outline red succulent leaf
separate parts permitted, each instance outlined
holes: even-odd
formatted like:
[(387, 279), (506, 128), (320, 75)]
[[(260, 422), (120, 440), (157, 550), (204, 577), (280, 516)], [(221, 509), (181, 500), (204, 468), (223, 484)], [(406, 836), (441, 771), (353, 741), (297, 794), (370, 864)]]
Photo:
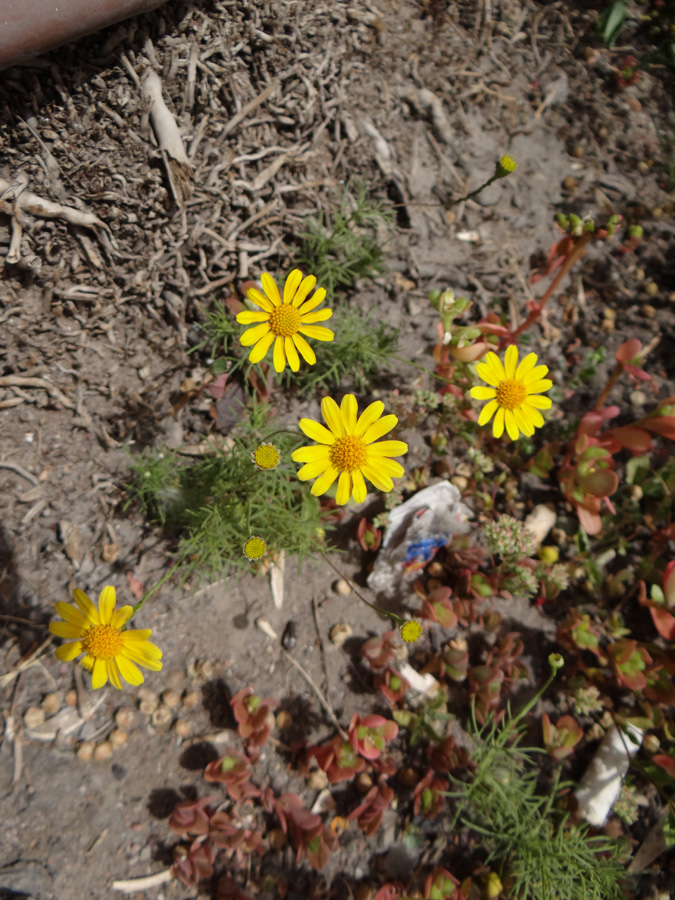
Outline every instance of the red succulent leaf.
[(650, 612), (655, 626), (660, 635), (669, 641), (675, 641), (675, 617), (665, 609), (659, 608), (652, 606)]
[(651, 449), (652, 445), (651, 437), (647, 431), (634, 425), (629, 425), (616, 428), (604, 433), (603, 437), (611, 436), (615, 440), (624, 448), (629, 449), (635, 453), (644, 453)]
[(658, 434), (671, 440), (675, 440), (675, 417), (671, 416), (652, 416), (647, 419), (642, 421), (642, 425), (646, 428)]

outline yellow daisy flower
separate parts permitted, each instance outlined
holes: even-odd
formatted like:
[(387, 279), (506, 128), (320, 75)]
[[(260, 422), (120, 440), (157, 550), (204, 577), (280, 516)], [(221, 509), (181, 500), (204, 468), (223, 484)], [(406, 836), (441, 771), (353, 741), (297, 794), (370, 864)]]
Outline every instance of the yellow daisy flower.
[(539, 410), (551, 408), (552, 402), (548, 397), (538, 396), (540, 392), (550, 390), (553, 381), (545, 378), (549, 371), (546, 365), (537, 365), (537, 354), (530, 353), (518, 364), (518, 349), (514, 344), (507, 348), (503, 365), (496, 353), (488, 352), (485, 362), (476, 364), (477, 375), (491, 387), (478, 386), (471, 388), (471, 398), (490, 401), (483, 407), (478, 419), (478, 425), (485, 425), (494, 414), (493, 436), (500, 439), (505, 429), (512, 440), (517, 440), (521, 431), (527, 436), (531, 436), (536, 428), (544, 425), (544, 419)]
[(281, 454), (277, 447), (270, 443), (261, 443), (251, 454), (252, 460), (256, 468), (263, 470), (273, 470), (280, 464)]
[(266, 542), (260, 536), (251, 536), (245, 543), (243, 546), (244, 555), (251, 561), (256, 561), (264, 557), (267, 552)]
[(321, 411), (328, 428), (311, 419), (300, 419), (299, 426), (304, 434), (316, 441), (318, 445), (301, 447), (292, 453), (292, 460), (306, 464), (297, 472), (300, 480), (316, 479), (310, 492), (316, 496), (324, 494), (339, 476), (336, 501), (340, 505), (346, 504), (351, 494), (357, 503), (364, 502), (367, 492), (364, 476), (380, 490), (388, 493), (393, 487), (392, 478), (404, 476), (404, 468), (390, 457), (404, 455), (408, 449), (407, 443), (395, 440), (377, 441), (394, 427), (399, 420), (393, 415), (381, 416), (385, 405), (379, 401), (370, 404), (359, 417), (355, 395), (346, 394), (339, 408), (332, 398), (327, 397), (322, 400)]
[(316, 362), (315, 353), (303, 336), (323, 341), (332, 341), (335, 335), (329, 328), (315, 324), (328, 319), (332, 316), (332, 309), (314, 310), (325, 300), (326, 290), (320, 287), (310, 299), (306, 299), (317, 283), (314, 275), (304, 277), (299, 269), (294, 269), (286, 279), (282, 299), (275, 281), (269, 273), (262, 273), (261, 282), (264, 293), (255, 288), (247, 290), (247, 298), (262, 311), (243, 311), (235, 317), (240, 324), (248, 325), (255, 324), (241, 335), (240, 341), (243, 346), (253, 346), (248, 359), (253, 363), (260, 362), (274, 343), (273, 362), (276, 372), (283, 372), (287, 361), (293, 372), (300, 370), (299, 353), (310, 366)]
[(400, 627), (400, 632), (401, 636), (406, 643), (412, 643), (417, 642), (423, 633), (423, 629), (420, 623), (416, 620), (410, 620), (403, 623)]
[(132, 685), (141, 685), (145, 679), (137, 665), (156, 671), (162, 670), (162, 651), (148, 639), (152, 633), (150, 629), (122, 631), (123, 627), (133, 614), (133, 607), (128, 605), (115, 610), (116, 594), (114, 586), (106, 586), (99, 596), (98, 609), (84, 592), (78, 589), (73, 590), (75, 605), (65, 602), (55, 603), (55, 611), (66, 621), (49, 623), (49, 630), (52, 634), (70, 641), (57, 649), (54, 655), (61, 661), (68, 662), (85, 652), (85, 656), (79, 663), (92, 674), (92, 688), (97, 689), (103, 687), (109, 680), (115, 688), (122, 689), (122, 680)]

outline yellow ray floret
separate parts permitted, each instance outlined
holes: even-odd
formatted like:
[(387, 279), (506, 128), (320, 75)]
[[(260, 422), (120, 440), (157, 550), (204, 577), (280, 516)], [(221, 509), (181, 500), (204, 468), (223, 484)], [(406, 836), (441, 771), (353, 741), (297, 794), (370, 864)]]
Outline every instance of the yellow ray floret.
[(490, 387), (476, 386), (470, 390), (471, 398), (488, 401), (481, 411), (478, 420), (479, 425), (486, 425), (494, 414), (493, 437), (500, 438), (506, 429), (508, 436), (514, 441), (518, 439), (520, 432), (530, 437), (536, 428), (545, 425), (540, 410), (551, 408), (552, 402), (548, 397), (538, 395), (552, 387), (552, 381), (546, 378), (548, 366), (538, 365), (536, 353), (529, 353), (518, 364), (518, 349), (512, 344), (506, 351), (503, 365), (496, 353), (489, 352), (484, 362), (476, 364), (476, 372)]
[(260, 307), (260, 311), (245, 311), (238, 314), (236, 318), (241, 325), (254, 325), (241, 334), (240, 341), (243, 346), (253, 346), (248, 359), (253, 363), (261, 362), (273, 345), (273, 362), (276, 372), (283, 372), (287, 362), (293, 372), (299, 371), (301, 356), (309, 366), (316, 362), (316, 356), (305, 337), (321, 341), (333, 341), (334, 333), (326, 327), (316, 324), (330, 318), (333, 311), (329, 309), (315, 309), (325, 300), (326, 292), (324, 288), (317, 289), (311, 298), (307, 299), (316, 286), (316, 277), (312, 275), (304, 277), (299, 269), (294, 269), (286, 280), (282, 297), (274, 280), (268, 272), (261, 276), (262, 292), (256, 288), (250, 288), (247, 292), (247, 298), (253, 304)]
[(407, 443), (396, 440), (378, 440), (395, 427), (398, 421), (395, 415), (382, 416), (384, 404), (379, 401), (370, 404), (359, 417), (355, 396), (347, 393), (339, 407), (333, 398), (325, 397), (321, 404), (322, 414), (328, 428), (311, 419), (300, 419), (299, 426), (304, 434), (316, 441), (316, 445), (302, 447), (292, 453), (292, 460), (304, 464), (297, 474), (300, 480), (316, 478), (310, 493), (316, 496), (323, 495), (338, 478), (336, 503), (346, 505), (351, 495), (358, 504), (365, 500), (367, 491), (364, 476), (379, 490), (390, 492), (393, 487), (392, 478), (404, 476), (404, 467), (390, 457), (405, 455), (408, 449)]
[(116, 595), (114, 586), (107, 586), (100, 592), (98, 608), (82, 590), (74, 589), (73, 596), (76, 605), (65, 602), (55, 603), (55, 611), (65, 621), (50, 623), (49, 630), (53, 635), (70, 640), (55, 651), (56, 658), (64, 662), (70, 661), (84, 653), (80, 664), (92, 674), (92, 688), (97, 689), (102, 687), (109, 681), (115, 688), (122, 689), (122, 680), (132, 685), (140, 685), (145, 680), (138, 665), (156, 671), (162, 670), (162, 651), (153, 643), (148, 640), (152, 633), (150, 629), (121, 630), (133, 614), (132, 606), (124, 606), (116, 610)]

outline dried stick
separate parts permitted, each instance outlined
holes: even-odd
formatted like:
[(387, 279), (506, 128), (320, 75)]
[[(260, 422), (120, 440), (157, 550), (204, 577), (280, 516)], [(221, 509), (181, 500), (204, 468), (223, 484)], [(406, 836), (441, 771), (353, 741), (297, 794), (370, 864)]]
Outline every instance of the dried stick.
[(330, 703), (303, 667), (287, 652), (283, 651), (285, 656), (289, 661), (302, 675), (313, 690), (322, 705), (332, 721), (343, 740), (348, 741), (349, 737), (340, 724), (334, 712)]
[(171, 869), (167, 869), (154, 875), (127, 880), (117, 881), (113, 882), (112, 889), (125, 893), (134, 893), (148, 889), (171, 881), (174, 877)]
[(162, 154), (171, 192), (177, 205), (183, 208), (187, 199), (192, 195), (193, 185), (193, 170), (188, 158), (176, 120), (164, 101), (161, 78), (152, 70), (147, 70), (141, 82), (141, 91), (149, 106), (150, 121)]

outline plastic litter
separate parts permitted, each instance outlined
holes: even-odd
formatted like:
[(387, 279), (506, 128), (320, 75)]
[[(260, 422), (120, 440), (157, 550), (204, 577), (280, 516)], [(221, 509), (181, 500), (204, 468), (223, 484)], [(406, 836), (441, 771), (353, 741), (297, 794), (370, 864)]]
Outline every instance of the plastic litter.
[(466, 534), (470, 528), (468, 521), (472, 514), (470, 509), (461, 501), (461, 494), (456, 486), (444, 480), (422, 490), (389, 512), (389, 524), (372, 572), (368, 578), (368, 586), (376, 592), (395, 593), (401, 584), (414, 578), (415, 574), (428, 563), (439, 549), (447, 544), (455, 534)]

